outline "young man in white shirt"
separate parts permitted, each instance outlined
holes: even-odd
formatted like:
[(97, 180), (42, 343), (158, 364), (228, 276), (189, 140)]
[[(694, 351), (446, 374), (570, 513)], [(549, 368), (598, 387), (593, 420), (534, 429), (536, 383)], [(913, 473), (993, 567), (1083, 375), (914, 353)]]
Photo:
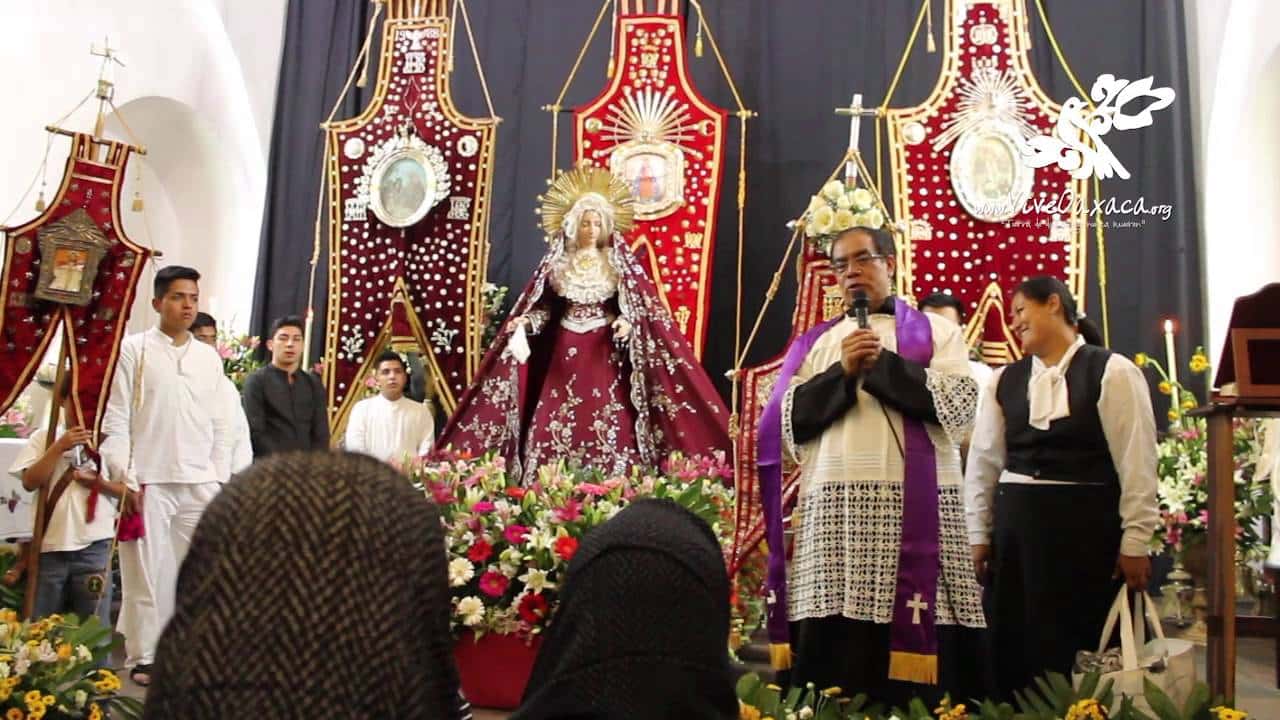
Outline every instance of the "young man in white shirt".
[(48, 427), (42, 427), (32, 435), (9, 469), (26, 490), (34, 492), (46, 486), (45, 517), (33, 617), (43, 617), (56, 613), (73, 613), (82, 618), (96, 614), (104, 627), (110, 624), (111, 585), (109, 574), (111, 539), (115, 531), (116, 501), (123, 500), (131, 510), (136, 510), (136, 495), (128, 493), (123, 483), (104, 480), (90, 461), (73, 467), (76, 446), (91, 446), (92, 434), (78, 423), (70, 397), (71, 377), (69, 373), (55, 390), (54, 401), (62, 405), (63, 419), (53, 444), (46, 450)]
[[(228, 412), (232, 440), (230, 470), (233, 474), (240, 472), (254, 462), (248, 422), (243, 410), (240, 392), (232, 381), (224, 374), (221, 390)], [(207, 313), (199, 312), (189, 331), (196, 339), (217, 350), (217, 324), (215, 319)]]
[(403, 359), (394, 351), (386, 351), (378, 357), (376, 367), (379, 395), (359, 402), (353, 407), (347, 426), (345, 444), (346, 450), (367, 454), (389, 463), (402, 463), (408, 458), (426, 454), (434, 442), (434, 421), (429, 407), (405, 396), (404, 391), (408, 381), (407, 367)]
[(136, 683), (147, 686), (159, 633), (171, 615), (177, 575), (199, 518), (229, 476), (230, 434), (221, 391), (222, 363), (213, 348), (194, 340), (189, 330), (198, 309), (200, 273), (190, 268), (170, 265), (156, 273), (152, 305), (159, 315), (159, 325), (148, 331), (127, 337), (122, 343), (103, 423), (102, 456), (112, 479), (121, 481), (140, 494), (143, 535), (137, 540), (120, 543), (120, 562), (124, 595), (117, 629), (126, 637), (127, 664)]

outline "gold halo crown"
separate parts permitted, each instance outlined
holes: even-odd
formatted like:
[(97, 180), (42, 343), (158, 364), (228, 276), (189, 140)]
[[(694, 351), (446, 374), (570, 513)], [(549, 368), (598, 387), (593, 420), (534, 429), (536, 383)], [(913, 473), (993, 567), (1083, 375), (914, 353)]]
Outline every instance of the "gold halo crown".
[(624, 234), (634, 226), (634, 201), (629, 187), (623, 180), (602, 168), (589, 165), (584, 162), (579, 167), (560, 173), (545, 195), (541, 195), (537, 198), (541, 205), (536, 211), (541, 219), (541, 226), (550, 238), (562, 231), (565, 217), (577, 202), (587, 193), (595, 193), (604, 197), (614, 207), (614, 231)]

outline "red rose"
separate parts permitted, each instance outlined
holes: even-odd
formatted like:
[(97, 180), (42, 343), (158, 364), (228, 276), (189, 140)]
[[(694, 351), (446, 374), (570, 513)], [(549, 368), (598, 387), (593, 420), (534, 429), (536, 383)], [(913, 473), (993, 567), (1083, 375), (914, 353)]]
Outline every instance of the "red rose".
[(518, 501), (523, 499), (528, 491), (524, 488), (520, 487), (509, 487), (504, 491), (508, 496)]
[(547, 616), (549, 605), (543, 594), (526, 594), (521, 599), (517, 607), (518, 614), (523, 621), (530, 624), (536, 624)]
[(486, 562), (492, 553), (492, 547), (485, 539), (478, 539), (467, 552), (467, 556), (470, 561), (477, 564)]
[(492, 597), (500, 597), (505, 593), (509, 584), (509, 579), (500, 573), (493, 571), (489, 571), (482, 575), (479, 584), (480, 591)]
[(569, 536), (565, 536), (557, 539), (554, 544), (554, 550), (557, 555), (565, 561), (569, 561), (578, 550), (579, 544), (578, 540)]

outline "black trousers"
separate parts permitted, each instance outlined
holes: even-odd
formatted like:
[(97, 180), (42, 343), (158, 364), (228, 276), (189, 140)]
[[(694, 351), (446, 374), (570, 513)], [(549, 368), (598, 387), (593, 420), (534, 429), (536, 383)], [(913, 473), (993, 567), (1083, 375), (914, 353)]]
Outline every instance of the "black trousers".
[(1031, 685), (1036, 677), (1051, 671), (1069, 676), (1078, 650), (1096, 650), (1103, 623), (1122, 581), (1113, 578), (1122, 534), (1118, 510), (1119, 488), (1113, 485), (1062, 485), (1002, 483), (997, 488), (991, 564), (992, 577), (986, 589), (986, 606), (997, 695), (1012, 702), (1013, 692)]
[(890, 625), (847, 619), (839, 615), (796, 621), (791, 626), (794, 660), (790, 678), (792, 684), (802, 687), (811, 681), (819, 691), (837, 685), (849, 698), (861, 692), (869, 695), (870, 702), (905, 708), (911, 697), (920, 697), (931, 710), (948, 693), (956, 703), (989, 696), (991, 690), (984, 661), (985, 631), (959, 626), (937, 625), (939, 649), (939, 685), (931, 686), (889, 679)]

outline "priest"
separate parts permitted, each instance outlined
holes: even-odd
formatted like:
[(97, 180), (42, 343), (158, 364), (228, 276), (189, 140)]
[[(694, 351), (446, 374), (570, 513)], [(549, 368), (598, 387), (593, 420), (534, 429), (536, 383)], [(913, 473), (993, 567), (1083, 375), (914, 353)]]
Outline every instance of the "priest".
[[(972, 424), (977, 393), (960, 327), (938, 316), (921, 313), (893, 294), (896, 254), (893, 237), (881, 222), (875, 227), (850, 226), (830, 238), (830, 263), (843, 291), (847, 314), (817, 326), (791, 344), (760, 426), (759, 459), (769, 552), (767, 620), (775, 668), (791, 668), (791, 683), (867, 693), (875, 700), (899, 704), (914, 695), (936, 700), (949, 691), (953, 697), (979, 696), (987, 689), (978, 664), (984, 616), (966, 542), (959, 443)], [(781, 482), (783, 454), (801, 468), (791, 527), (795, 539), (789, 569), (784, 543)]]

